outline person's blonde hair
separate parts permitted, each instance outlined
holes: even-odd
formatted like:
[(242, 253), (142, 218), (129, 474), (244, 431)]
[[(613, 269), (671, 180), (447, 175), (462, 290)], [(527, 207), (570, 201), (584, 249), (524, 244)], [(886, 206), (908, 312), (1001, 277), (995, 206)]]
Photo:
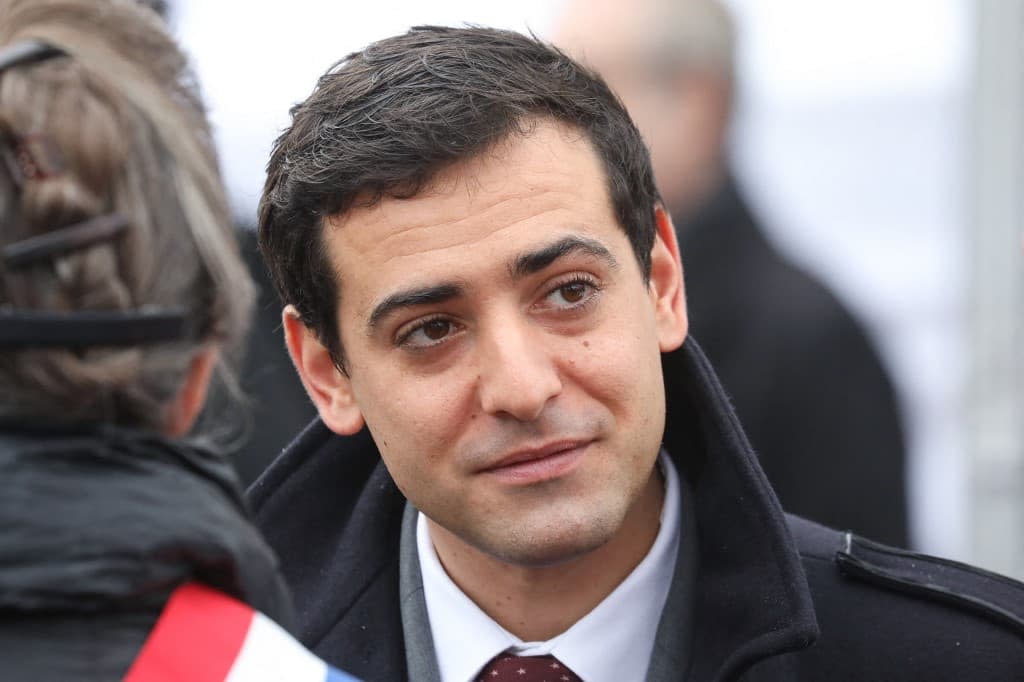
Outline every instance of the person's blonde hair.
[(155, 13), (128, 0), (0, 0), (0, 49), (32, 38), (53, 46), (65, 55), (9, 68), (0, 73), (0, 145), (23, 139), (41, 140), (58, 156), (61, 172), (20, 182), (0, 164), (0, 247), (94, 217), (117, 212), (127, 218), (128, 228), (115, 238), (26, 267), (5, 267), (0, 258), (0, 308), (57, 312), (184, 308), (190, 327), (198, 332), (185, 340), (150, 346), (79, 349), (0, 349), (0, 415), (109, 422), (160, 430), (165, 422), (165, 409), (179, 388), (194, 354), (205, 344), (216, 340), (228, 351), (242, 346), (254, 290), (236, 243), (209, 127), (188, 62)]

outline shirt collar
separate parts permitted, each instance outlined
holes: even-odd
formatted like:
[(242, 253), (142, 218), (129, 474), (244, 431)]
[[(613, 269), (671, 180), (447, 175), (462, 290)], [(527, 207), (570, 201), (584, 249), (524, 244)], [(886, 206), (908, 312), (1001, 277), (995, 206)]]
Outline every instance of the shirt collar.
[(522, 655), (554, 655), (583, 679), (592, 682), (645, 678), (660, 618), (672, 581), (680, 540), (680, 485), (675, 468), (664, 450), (658, 458), (665, 481), (665, 493), (659, 531), (649, 552), (620, 585), (584, 617), (563, 633), (545, 642), (523, 642), (496, 623), (459, 589), (443, 569), (430, 540), (425, 517), (420, 513), (417, 522), (417, 548), (426, 603), (440, 675), (442, 682), (470, 682), (490, 659), (506, 650)]

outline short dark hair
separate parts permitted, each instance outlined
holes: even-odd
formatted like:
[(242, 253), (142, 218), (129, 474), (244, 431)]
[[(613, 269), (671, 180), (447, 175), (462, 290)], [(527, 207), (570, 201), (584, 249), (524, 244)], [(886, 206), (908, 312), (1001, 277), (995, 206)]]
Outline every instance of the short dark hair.
[(660, 200), (654, 182), (648, 150), (621, 102), (599, 76), (557, 49), (533, 37), (495, 28), (422, 26), (375, 43), (340, 60), (321, 77), (311, 96), (291, 109), (292, 125), (276, 140), (259, 209), (259, 245), (283, 302), (294, 305), (303, 323), (316, 333), (340, 368), (345, 368), (337, 321), (340, 273), (334, 273), (321, 235), (324, 218), (346, 212), (355, 205), (371, 205), (384, 197), (412, 197), (443, 168), (478, 155), (514, 134), (527, 135), (539, 121), (548, 117), (572, 126), (587, 135), (604, 166), (615, 214), (631, 243), (646, 280), (655, 233), (654, 204)]

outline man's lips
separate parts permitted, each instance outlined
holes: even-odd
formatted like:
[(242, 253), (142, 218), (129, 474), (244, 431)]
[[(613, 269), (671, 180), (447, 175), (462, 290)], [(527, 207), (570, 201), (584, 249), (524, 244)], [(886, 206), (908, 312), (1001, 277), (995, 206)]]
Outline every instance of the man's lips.
[(492, 464), (483, 469), (481, 473), (491, 475), (509, 483), (525, 484), (558, 477), (566, 474), (575, 469), (583, 457), (587, 447), (593, 441), (582, 439), (577, 439), (552, 442), (538, 447), (524, 448), (505, 455)]

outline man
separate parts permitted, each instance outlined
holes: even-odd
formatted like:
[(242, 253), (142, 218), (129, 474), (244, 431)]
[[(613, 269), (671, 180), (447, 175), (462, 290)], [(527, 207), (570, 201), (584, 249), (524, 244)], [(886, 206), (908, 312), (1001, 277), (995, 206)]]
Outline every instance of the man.
[(602, 80), (561, 53), (529, 37), (491, 29), (423, 27), (374, 44), (336, 64), (293, 114), (293, 123), (275, 145), (260, 211), (260, 245), (287, 306), (283, 315), (286, 345), (320, 416), (253, 486), (250, 502), (296, 593), (302, 638), (316, 653), (372, 680), (552, 680), (1005, 679), (1024, 665), (1024, 589), (1012, 581), (912, 556), (783, 515), (711, 369), (688, 332), (680, 257), (674, 229), (655, 188), (648, 155), (637, 130)]
[(686, 269), (689, 316), (692, 329), (721, 378), (764, 469), (786, 511), (899, 546), (909, 545), (904, 440), (895, 391), (880, 359), (862, 326), (821, 283), (783, 258), (768, 241), (729, 169), (727, 146), (733, 104), (735, 31), (728, 10), (717, 0), (580, 0), (568, 3), (556, 29), (557, 42), (599, 72), (623, 100), (649, 146), (659, 190), (675, 221)]

